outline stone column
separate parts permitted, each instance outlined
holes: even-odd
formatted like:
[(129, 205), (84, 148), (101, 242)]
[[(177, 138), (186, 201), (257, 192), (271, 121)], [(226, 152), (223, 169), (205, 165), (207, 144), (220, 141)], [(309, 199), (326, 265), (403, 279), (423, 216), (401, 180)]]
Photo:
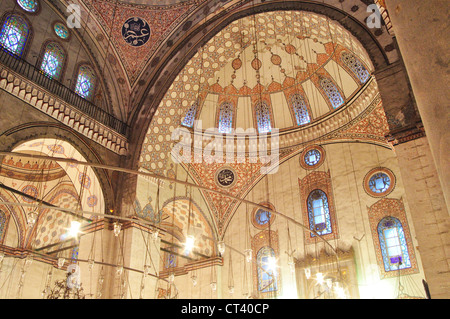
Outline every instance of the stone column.
[(447, 205), (450, 201), (449, 187), (450, 179), (450, 153), (449, 149), (450, 139), (449, 121), (450, 107), (450, 91), (447, 86), (450, 82), (449, 61), (449, 40), (448, 35), (450, 31), (448, 19), (450, 6), (448, 0), (390, 0), (386, 3), (396, 37), (408, 74), (419, 112), (421, 116)]

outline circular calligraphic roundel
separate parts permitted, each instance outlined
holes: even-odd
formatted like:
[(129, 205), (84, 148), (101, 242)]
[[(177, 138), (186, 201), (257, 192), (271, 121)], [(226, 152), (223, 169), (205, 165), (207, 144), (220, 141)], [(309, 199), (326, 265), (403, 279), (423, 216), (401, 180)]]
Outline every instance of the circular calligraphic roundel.
[(143, 19), (138, 17), (133, 17), (126, 20), (122, 27), (122, 36), (125, 41), (132, 46), (138, 47), (143, 45), (149, 40), (151, 32), (149, 24)]
[(236, 175), (234, 170), (230, 168), (223, 168), (219, 170), (218, 170), (216, 174), (216, 182), (219, 186), (224, 187), (231, 187), (235, 184), (236, 180)]

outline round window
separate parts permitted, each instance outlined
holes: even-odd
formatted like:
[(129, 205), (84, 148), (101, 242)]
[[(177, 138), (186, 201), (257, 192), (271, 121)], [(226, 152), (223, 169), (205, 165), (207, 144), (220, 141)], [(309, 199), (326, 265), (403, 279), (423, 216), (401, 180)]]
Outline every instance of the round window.
[(325, 152), (323, 148), (317, 145), (313, 145), (306, 148), (302, 153), (300, 157), (300, 164), (303, 168), (308, 169), (313, 169), (318, 167), (323, 163), (325, 155)]
[(395, 177), (393, 173), (389, 169), (383, 168), (376, 168), (367, 173), (364, 179), (364, 188), (366, 192), (370, 195), (375, 197), (379, 197), (384, 196), (388, 194), (393, 190), (395, 183)]
[(38, 7), (38, 2), (35, 0), (17, 0), (17, 2), (22, 9), (28, 12), (34, 13), (37, 11)]
[(261, 203), (258, 205), (267, 207), (269, 209), (259, 208), (258, 207), (253, 210), (252, 219), (252, 224), (257, 228), (262, 229), (268, 227), (273, 221), (275, 217), (275, 215), (271, 213), (271, 210), (274, 210), (274, 206), (272, 204), (268, 203)]
[(57, 36), (61, 38), (62, 39), (67, 40), (69, 37), (69, 31), (67, 27), (62, 23), (60, 22), (58, 22), (54, 24), (54, 30)]

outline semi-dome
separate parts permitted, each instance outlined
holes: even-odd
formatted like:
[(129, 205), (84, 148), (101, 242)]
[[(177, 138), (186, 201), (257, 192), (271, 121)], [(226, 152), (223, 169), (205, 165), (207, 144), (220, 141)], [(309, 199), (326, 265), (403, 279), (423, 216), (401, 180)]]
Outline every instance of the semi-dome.
[[(187, 64), (174, 81), (161, 103), (160, 108), (179, 106), (180, 123), (186, 127), (201, 129), (217, 128), (220, 133), (229, 133), (233, 129), (240, 128), (246, 130), (253, 127), (259, 133), (269, 132), (273, 127), (283, 131), (309, 124), (342, 107), (359, 92), (370, 78), (373, 67), (367, 53), (357, 39), (338, 23), (324, 16), (309, 12), (299, 11), (276, 11), (257, 14), (234, 21), (208, 41)], [(158, 121), (158, 114), (153, 121)]]

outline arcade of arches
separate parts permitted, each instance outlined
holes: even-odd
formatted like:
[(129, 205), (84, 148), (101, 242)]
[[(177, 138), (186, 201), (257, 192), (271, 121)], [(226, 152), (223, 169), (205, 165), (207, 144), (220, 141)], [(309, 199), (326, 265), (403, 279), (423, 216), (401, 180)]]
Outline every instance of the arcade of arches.
[(0, 13), (0, 299), (31, 298), (144, 299), (171, 298), (195, 299), (424, 298), (449, 298), (450, 277), (448, 91), (448, 2), (437, 0), (332, 0), (328, 1), (230, 0), (146, 0), (122, 1), (100, 0), (1, 0)]

